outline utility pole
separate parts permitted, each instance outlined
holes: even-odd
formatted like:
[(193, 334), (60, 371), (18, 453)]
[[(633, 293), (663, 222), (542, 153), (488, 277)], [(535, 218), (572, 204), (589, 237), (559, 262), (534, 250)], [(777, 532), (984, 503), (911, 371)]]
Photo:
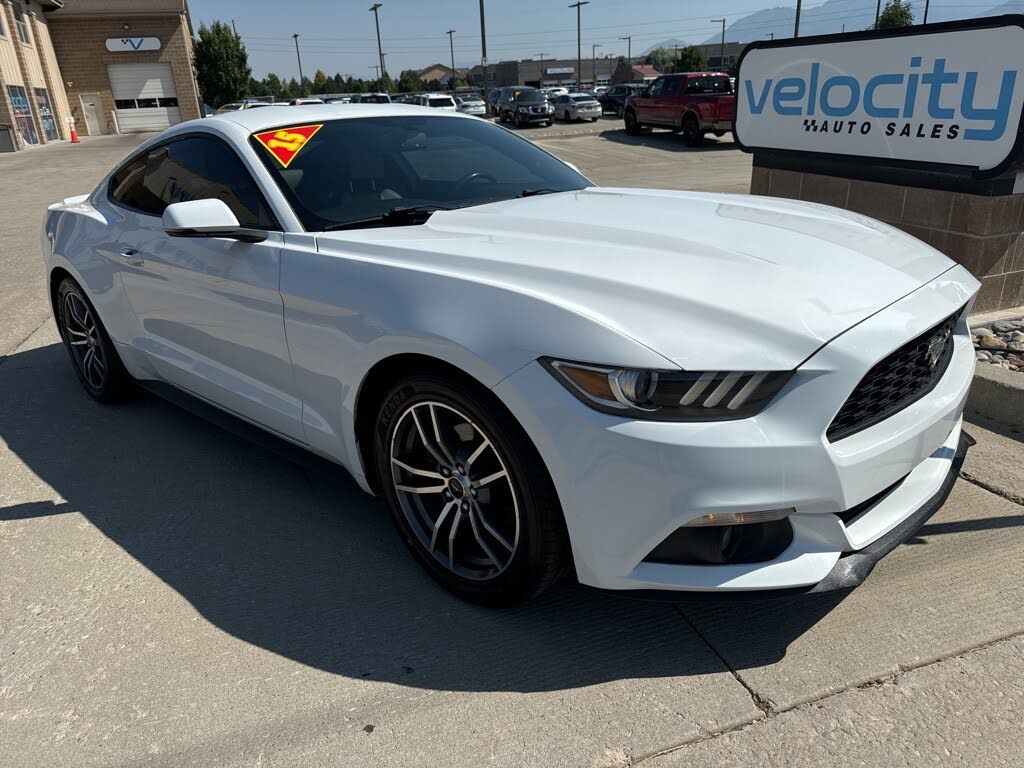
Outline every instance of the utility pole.
[(722, 27), (720, 46), (720, 52), (719, 71), (725, 71), (724, 53), (725, 41), (726, 19), (722, 18), (723, 19), (718, 19), (710, 20), (714, 23), (721, 23)]
[(773, 40), (774, 40), (774, 32), (770, 33), (770, 39)]
[(797, 0), (796, 5), (794, 32), (793, 37), (798, 39), (799, 35), (799, 30), (801, 10), (801, 0)]
[(234, 19), (231, 20), (231, 21), (233, 32), (236, 37), (238, 36), (236, 25)]
[(300, 92), (304, 95), (303, 85), (304, 79), (302, 68), (300, 51), (299, 48), (299, 34), (297, 33), (293, 34), (297, 57), (299, 73), (300, 76), (299, 81)]
[(874, 28), (877, 29), (880, 17), (881, 7), (881, 0), (877, 0), (876, 7), (876, 12), (875, 23)]
[(596, 67), (596, 48), (604, 46), (601, 44), (592, 44), (592, 89), (597, 86)]
[(923, 20), (923, 24), (928, 24), (928, 16), (930, 0), (925, 0), (925, 4)]
[(452, 93), (455, 94), (456, 82), (456, 75), (454, 57), (453, 36), (456, 30), (450, 28), (446, 33), (449, 37), (450, 42), (451, 64), (451, 69), (450, 80)]
[(581, 89), (581, 6), (589, 4), (589, 0), (577, 0), (579, 1), (568, 6), (577, 10), (577, 68), (576, 72), (577, 88), (578, 93)]
[(627, 36), (623, 37), (619, 37), (618, 40), (627, 40), (627, 63), (632, 67), (631, 48), (631, 36)]
[(379, 80), (380, 78), (380, 65), (378, 64), (376, 65), (371, 65), (370, 68), (374, 70), (375, 74), (375, 79)]
[(369, 10), (374, 13), (375, 19), (377, 40), (380, 63), (380, 77), (382, 84), (387, 76), (385, 67), (384, 66), (384, 55), (382, 51), (378, 9), (382, 7), (382, 3), (374, 3)]
[(845, 23), (843, 23), (842, 28), (842, 33), (845, 33)]
[(479, 0), (481, 33), (481, 64), (483, 72), (483, 94), (485, 103), (490, 110), (489, 95), (489, 84), (487, 54), (486, 39), (484, 0)]
[(540, 70), (538, 82), (540, 87), (543, 87), (544, 83), (544, 58), (545, 54), (542, 52), (538, 54), (540, 65)]

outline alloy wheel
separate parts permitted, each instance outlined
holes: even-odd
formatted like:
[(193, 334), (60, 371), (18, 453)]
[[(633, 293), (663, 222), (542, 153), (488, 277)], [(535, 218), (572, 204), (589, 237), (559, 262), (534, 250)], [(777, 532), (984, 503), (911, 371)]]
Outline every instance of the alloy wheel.
[(105, 355), (98, 325), (92, 311), (78, 293), (70, 292), (63, 297), (62, 316), (65, 338), (69, 346), (75, 363), (88, 386), (94, 390), (102, 390), (107, 379), (108, 365)]
[(520, 540), (520, 510), (516, 490), (504, 459), (490, 437), (467, 416), (452, 406), (436, 401), (422, 401), (410, 405), (395, 422), (390, 441), (389, 454), (392, 481), (402, 513), (423, 548), (448, 571), (474, 581), (490, 580), (504, 572), (515, 556)]

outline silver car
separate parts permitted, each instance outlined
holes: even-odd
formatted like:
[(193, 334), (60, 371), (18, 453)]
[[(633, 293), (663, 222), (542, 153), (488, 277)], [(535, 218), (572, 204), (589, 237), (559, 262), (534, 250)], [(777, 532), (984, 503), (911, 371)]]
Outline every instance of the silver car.
[(602, 109), (600, 103), (589, 94), (571, 93), (558, 97), (553, 103), (555, 116), (565, 121), (574, 121), (584, 119), (595, 121), (602, 115)]
[(458, 97), (454, 100), (458, 111), (464, 114), (483, 117), (487, 115), (487, 109), (482, 99), (473, 95), (468, 97)]

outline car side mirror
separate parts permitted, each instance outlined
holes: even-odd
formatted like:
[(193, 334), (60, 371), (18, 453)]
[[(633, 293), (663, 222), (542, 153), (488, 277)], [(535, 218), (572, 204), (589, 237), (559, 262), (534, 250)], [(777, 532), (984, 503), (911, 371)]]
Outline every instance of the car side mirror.
[(162, 217), (162, 224), (166, 234), (172, 237), (203, 238), (228, 238), (250, 243), (262, 242), (268, 238), (265, 231), (241, 227), (233, 212), (221, 199), (202, 199), (171, 204), (165, 210)]

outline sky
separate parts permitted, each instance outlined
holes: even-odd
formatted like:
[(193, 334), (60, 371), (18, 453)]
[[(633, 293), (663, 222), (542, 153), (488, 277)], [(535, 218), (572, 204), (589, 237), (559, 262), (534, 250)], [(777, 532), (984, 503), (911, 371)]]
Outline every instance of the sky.
[[(216, 20), (233, 21), (247, 48), (254, 76), (261, 77), (272, 71), (286, 78), (298, 75), (293, 34), (298, 33), (304, 74), (310, 78), (316, 70), (370, 78), (378, 61), (374, 19), (369, 0), (188, 0), (194, 24)], [(593, 0), (582, 8), (582, 56), (589, 58), (594, 44), (598, 44), (597, 55), (626, 55), (627, 42), (618, 38), (631, 34), (634, 56), (660, 41), (675, 38), (691, 42), (705, 41), (721, 28), (710, 19), (724, 17), (730, 22), (750, 12), (773, 6), (795, 6), (795, 0), (716, 0), (712, 4), (695, 0)], [(403, 69), (419, 69), (434, 63), (450, 62), (448, 29), (454, 29), (455, 66), (471, 66), (481, 62), (479, 0), (384, 0), (379, 12), (386, 69), (395, 77)], [(489, 62), (511, 59), (576, 57), (576, 13), (567, 0), (485, 0)], [(822, 0), (805, 0), (804, 9), (822, 4)], [(958, 0), (934, 0), (950, 6)]]

